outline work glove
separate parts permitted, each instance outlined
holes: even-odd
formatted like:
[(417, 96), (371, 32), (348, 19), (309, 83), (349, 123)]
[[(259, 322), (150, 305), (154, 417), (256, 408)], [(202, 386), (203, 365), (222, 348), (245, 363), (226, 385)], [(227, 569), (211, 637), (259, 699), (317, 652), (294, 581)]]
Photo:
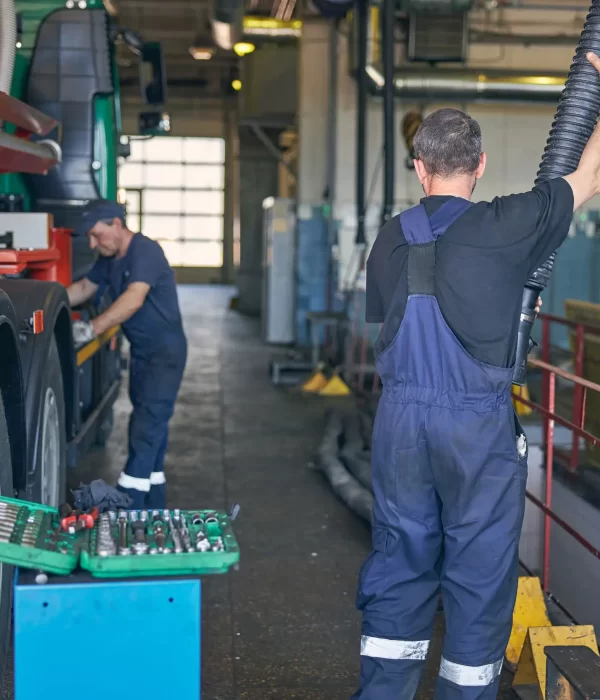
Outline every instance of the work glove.
[(91, 342), (96, 336), (95, 332), (91, 323), (84, 321), (73, 321), (73, 337), (75, 345), (82, 345)]

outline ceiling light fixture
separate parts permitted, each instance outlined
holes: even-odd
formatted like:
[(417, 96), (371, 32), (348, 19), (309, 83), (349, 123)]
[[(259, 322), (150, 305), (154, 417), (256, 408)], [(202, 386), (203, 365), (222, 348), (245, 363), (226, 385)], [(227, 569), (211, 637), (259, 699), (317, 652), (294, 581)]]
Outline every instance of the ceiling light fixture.
[(212, 36), (209, 23), (205, 20), (203, 27), (197, 34), (192, 44), (189, 49), (191, 56), (196, 60), (210, 60), (216, 52), (216, 46)]
[(213, 47), (211, 48), (206, 46), (202, 47), (198, 46), (194, 45), (190, 47), (189, 51), (192, 57), (196, 60), (210, 60), (214, 56), (215, 52), (215, 48)]
[(255, 45), (249, 42), (238, 42), (234, 45), (233, 49), (237, 56), (242, 57), (249, 54), (253, 53), (257, 47)]

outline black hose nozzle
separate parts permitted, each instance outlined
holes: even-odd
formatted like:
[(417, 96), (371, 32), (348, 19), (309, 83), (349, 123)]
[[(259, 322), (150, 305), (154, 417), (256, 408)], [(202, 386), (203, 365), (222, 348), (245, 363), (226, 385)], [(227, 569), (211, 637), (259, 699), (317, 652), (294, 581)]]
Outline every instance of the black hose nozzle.
[(531, 332), (536, 316), (536, 305), (540, 290), (527, 285), (524, 290), (522, 306), (518, 331), (516, 357), (516, 363), (514, 368), (513, 383), (521, 386), (525, 385), (527, 377), (527, 357), (529, 353), (531, 342)]
[[(600, 82), (597, 71), (586, 58), (588, 51), (600, 55), (600, 0), (593, 0), (583, 30), (557, 109), (536, 179), (535, 184), (572, 173), (577, 169), (583, 151), (595, 127), (600, 111)], [(519, 325), (515, 367), (513, 382), (520, 386), (526, 383), (527, 356), (530, 348), (530, 336), (533, 323), (537, 298), (546, 287), (553, 268), (555, 253), (528, 280), (524, 291), (521, 316)]]
[(547, 285), (551, 274), (555, 257), (555, 252), (529, 279), (523, 293), (522, 306), (518, 330), (515, 367), (514, 366), (513, 384), (524, 387), (527, 379), (527, 357), (532, 347), (531, 334), (533, 324), (537, 315), (536, 308), (538, 297)]

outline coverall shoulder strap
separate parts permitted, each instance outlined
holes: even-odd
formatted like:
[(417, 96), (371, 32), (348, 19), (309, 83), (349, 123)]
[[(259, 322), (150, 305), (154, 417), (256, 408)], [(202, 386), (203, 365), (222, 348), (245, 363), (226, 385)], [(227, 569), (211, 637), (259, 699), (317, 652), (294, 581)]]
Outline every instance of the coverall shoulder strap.
[(432, 216), (428, 217), (424, 206), (420, 204), (405, 211), (400, 214), (400, 222), (405, 239), (409, 245), (419, 245), (435, 241), (439, 236), (443, 235), (446, 231), (472, 203), (467, 200), (458, 197), (454, 197), (441, 205)]
[(408, 295), (435, 295), (435, 263), (437, 238), (445, 233), (448, 227), (472, 204), (463, 198), (453, 198), (444, 204), (429, 218), (422, 204), (400, 214), (402, 230), (409, 245), (408, 266)]
[(449, 227), (472, 205), (472, 202), (459, 197), (454, 197), (442, 205), (429, 219), (432, 232), (435, 239), (444, 234)]
[(428, 216), (423, 205), (421, 204), (404, 211), (400, 215), (400, 222), (404, 236), (409, 246), (414, 245), (424, 244), (435, 240)]

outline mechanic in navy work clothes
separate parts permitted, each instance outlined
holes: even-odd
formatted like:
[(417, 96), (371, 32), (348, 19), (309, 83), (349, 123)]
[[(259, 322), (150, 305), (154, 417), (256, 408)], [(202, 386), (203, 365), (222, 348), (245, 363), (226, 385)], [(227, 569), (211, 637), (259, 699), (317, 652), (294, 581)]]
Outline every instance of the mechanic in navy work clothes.
[(131, 346), (130, 394), (133, 410), (129, 425), (129, 456), (124, 470), (118, 478), (118, 487), (133, 499), (133, 508), (164, 508), (166, 504), (166, 481), (164, 473), (164, 461), (168, 440), (168, 424), (173, 412), (187, 357), (187, 342), (184, 334), (173, 273), (159, 244), (140, 233), (134, 233), (126, 227), (124, 209), (114, 201), (100, 200), (89, 203), (73, 235), (88, 235), (91, 248), (98, 251), (100, 257), (87, 276), (67, 289), (71, 306), (76, 306), (92, 298), (99, 288), (109, 288), (113, 301), (112, 305), (88, 324), (74, 323), (75, 341), (86, 342), (120, 323)]
[[(574, 210), (600, 192), (600, 130), (596, 128), (574, 173), (539, 185), (529, 192), (475, 203), (468, 201), (486, 166), (479, 124), (461, 111), (445, 108), (427, 116), (414, 137), (415, 169), (426, 196), (420, 204), (388, 222), (377, 237), (367, 264), (367, 321), (383, 324), (375, 349), (377, 368), (384, 386), (375, 421), (372, 444), (373, 518), (373, 551), (361, 569), (357, 605), (363, 612), (360, 689), (353, 697), (362, 700), (410, 700), (415, 696), (427, 655), (440, 589), (447, 628), (436, 690), (437, 700), (494, 700), (510, 631), (517, 584), (519, 539), (524, 511), (527, 468), (527, 442), (511, 403), (511, 386), (523, 289), (527, 279), (566, 239)], [(600, 72), (600, 59), (588, 53), (588, 59)]]

